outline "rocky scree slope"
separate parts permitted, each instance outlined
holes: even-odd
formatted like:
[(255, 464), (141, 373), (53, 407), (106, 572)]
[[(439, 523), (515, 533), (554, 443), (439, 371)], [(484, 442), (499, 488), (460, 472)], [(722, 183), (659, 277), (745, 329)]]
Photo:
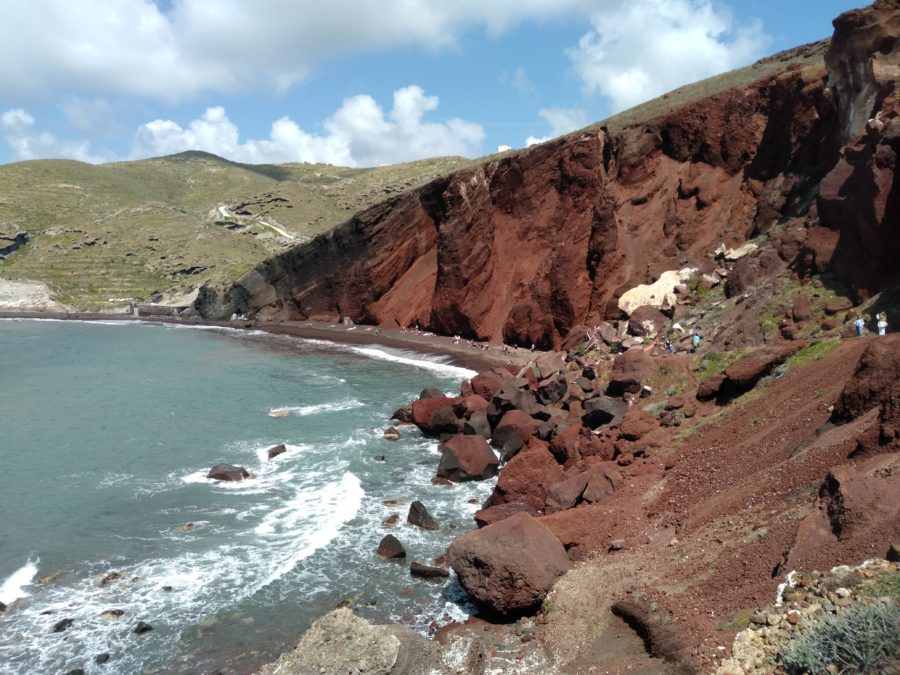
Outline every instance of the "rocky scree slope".
[(688, 265), (710, 268), (709, 253), (721, 243), (731, 246), (766, 234), (799, 276), (830, 271), (860, 299), (870, 296), (896, 280), (898, 194), (895, 169), (900, 140), (897, 93), (897, 1), (883, 0), (868, 8), (840, 16), (831, 45), (814, 45), (757, 65), (762, 76), (752, 80), (753, 69), (706, 97), (693, 100), (643, 121), (639, 112), (570, 135), (466, 169), (365, 210), (330, 233), (267, 260), (227, 289), (203, 288), (196, 306), (205, 318), (224, 318), (237, 311), (269, 319), (337, 319), (347, 315), (356, 322), (421, 326), (440, 333), (549, 348), (558, 347), (572, 328), (619, 316), (616, 300), (624, 290), (652, 280), (664, 271)]

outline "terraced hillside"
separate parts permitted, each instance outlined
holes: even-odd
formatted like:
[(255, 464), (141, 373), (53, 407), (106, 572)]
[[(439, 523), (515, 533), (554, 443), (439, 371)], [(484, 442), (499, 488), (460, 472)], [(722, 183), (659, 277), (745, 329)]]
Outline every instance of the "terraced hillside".
[(121, 306), (131, 299), (142, 301), (162, 294), (170, 298), (193, 291), (203, 282), (233, 280), (267, 257), (333, 227), (368, 206), (472, 163), (462, 158), (442, 158), (369, 169), (354, 169), (315, 164), (241, 165), (207, 153), (189, 152), (172, 156), (132, 162), (93, 165), (63, 160), (39, 160), (0, 166), (0, 278), (46, 282), (59, 301), (80, 309), (100, 309)]

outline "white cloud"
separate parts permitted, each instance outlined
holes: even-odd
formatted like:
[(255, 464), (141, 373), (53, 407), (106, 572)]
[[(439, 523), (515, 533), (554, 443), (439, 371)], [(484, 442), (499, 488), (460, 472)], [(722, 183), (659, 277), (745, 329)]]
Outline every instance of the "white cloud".
[(543, 137), (529, 136), (526, 140), (526, 147), (540, 143), (589, 125), (589, 119), (587, 113), (584, 109), (577, 107), (569, 108), (553, 107), (539, 110), (537, 114), (550, 125), (550, 133)]
[(39, 132), (34, 129), (36, 119), (20, 107), (5, 111), (0, 117), (0, 136), (12, 150), (17, 160), (25, 160), (47, 158), (62, 158), (94, 163), (98, 163), (108, 159), (91, 153), (89, 141), (60, 141), (50, 132)]
[(503, 71), (500, 76), (500, 82), (507, 84), (513, 89), (523, 96), (528, 97), (533, 97), (537, 95), (537, 87), (528, 77), (526, 69), (520, 66), (511, 73)]
[(202, 117), (192, 121), (184, 128), (172, 120), (156, 120), (142, 125), (135, 136), (132, 151), (133, 158), (171, 154), (192, 149), (208, 151), (236, 161), (250, 163), (321, 162), (345, 166), (371, 166), (443, 155), (478, 156), (485, 133), (480, 125), (458, 119), (436, 122), (425, 121), (424, 116), (438, 107), (438, 97), (427, 96), (420, 87), (412, 85), (394, 92), (392, 109), (387, 115), (371, 96), (361, 95), (346, 99), (341, 107), (324, 122), (326, 134), (312, 134), (303, 130), (291, 118), (283, 117), (273, 123), (267, 139), (240, 141), (239, 128), (228, 118), (223, 107), (208, 108)]
[(167, 12), (151, 0), (92, 0), (89, 6), (69, 0), (5, 0), (0, 28), (0, 60), (16, 66), (0, 69), (0, 91), (12, 99), (46, 98), (63, 88), (91, 96), (134, 96), (177, 102), (204, 93), (234, 93), (259, 89), (283, 91), (307, 77), (316, 65), (331, 58), (413, 45), (435, 50), (455, 47), (459, 36), (466, 30), (480, 26), (495, 36), (525, 21), (547, 21), (574, 15), (586, 17), (593, 8), (590, 0), (459, 0), (451, 3), (428, 0), (331, 0), (317, 3), (276, 0), (177, 0)]
[(592, 19), (593, 29), (580, 39), (577, 46), (566, 51), (587, 93), (597, 92), (611, 99), (614, 111), (623, 110), (685, 84), (748, 64), (761, 54), (768, 41), (758, 21), (737, 30), (727, 9), (708, 0), (617, 0)]

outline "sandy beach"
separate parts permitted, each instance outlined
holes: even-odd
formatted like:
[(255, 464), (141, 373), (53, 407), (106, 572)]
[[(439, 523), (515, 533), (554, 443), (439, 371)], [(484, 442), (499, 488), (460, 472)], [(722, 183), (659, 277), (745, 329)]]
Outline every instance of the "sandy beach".
[(136, 317), (126, 314), (70, 312), (9, 311), (0, 313), (0, 319), (41, 319), (99, 321), (134, 321), (188, 325), (218, 326), (237, 329), (262, 331), (276, 335), (287, 335), (295, 337), (330, 341), (335, 343), (376, 345), (419, 353), (445, 356), (453, 364), (479, 371), (507, 364), (525, 365), (541, 352), (510, 348), (509, 354), (504, 354), (502, 345), (476, 343), (473, 347), (465, 338), (455, 342), (454, 338), (423, 332), (380, 329), (374, 326), (358, 325), (350, 326), (315, 321), (277, 322), (244, 321), (212, 322), (199, 319), (160, 317)]

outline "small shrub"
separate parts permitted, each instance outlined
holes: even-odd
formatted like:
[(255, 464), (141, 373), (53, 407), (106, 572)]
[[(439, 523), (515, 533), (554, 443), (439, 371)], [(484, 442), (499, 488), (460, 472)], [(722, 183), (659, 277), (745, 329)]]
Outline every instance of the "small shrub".
[(818, 623), (804, 636), (793, 641), (782, 653), (779, 659), (790, 674), (835, 672), (842, 673), (879, 673), (900, 660), (900, 605), (880, 605), (855, 606), (842, 615), (830, 616)]

